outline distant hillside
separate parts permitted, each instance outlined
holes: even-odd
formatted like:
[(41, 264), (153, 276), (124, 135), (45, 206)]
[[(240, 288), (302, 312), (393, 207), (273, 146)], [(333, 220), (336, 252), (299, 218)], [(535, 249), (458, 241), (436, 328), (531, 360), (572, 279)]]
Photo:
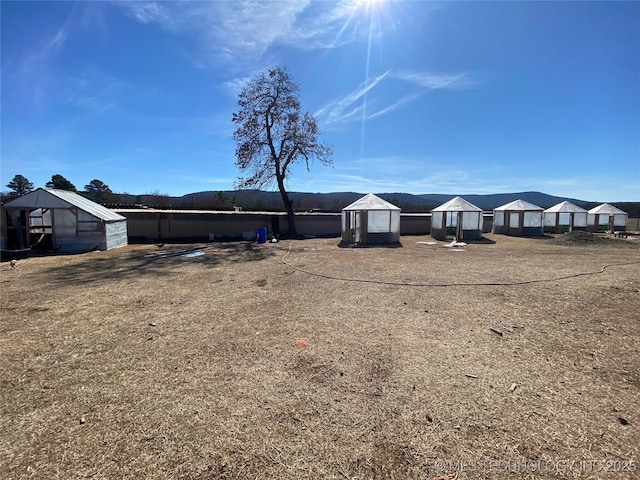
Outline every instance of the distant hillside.
[(567, 200), (580, 206), (589, 203), (587, 201), (563, 197), (558, 197), (539, 192), (519, 192), (515, 193), (480, 195), (475, 194), (463, 195), (422, 195), (418, 197), (428, 198), (438, 202), (438, 206), (456, 196), (460, 196), (471, 203), (483, 209), (488, 210), (498, 207), (519, 199), (544, 208), (548, 208), (561, 202)]
[[(490, 195), (461, 195), (429, 194), (415, 195), (408, 193), (392, 192), (394, 193), (376, 193), (377, 196), (401, 207), (424, 207), (427, 211), (450, 200), (455, 197), (459, 196), (483, 209), (489, 210), (500, 206), (518, 199), (524, 200), (544, 208), (550, 207), (565, 200), (569, 200), (577, 205), (587, 204), (587, 201), (570, 198), (558, 197), (539, 192), (502, 193)], [(361, 198), (364, 194), (353, 192), (314, 193), (290, 192), (289, 195), (296, 205), (300, 205), (314, 204), (339, 210)], [(279, 192), (247, 191), (240, 192), (236, 191), (227, 191), (223, 194), (241, 201), (260, 202), (267, 204), (281, 204), (282, 200)], [(202, 192), (188, 195), (209, 195), (213, 192)]]
[[(456, 196), (460, 196), (482, 209), (489, 210), (515, 200), (521, 199), (542, 207), (547, 208), (563, 201), (568, 200), (579, 205), (590, 203), (583, 200), (557, 197), (539, 192), (525, 192), (487, 195), (480, 195), (474, 194), (466, 195), (426, 194), (418, 195), (396, 192), (392, 193), (376, 193), (376, 195), (406, 210), (429, 211)], [(349, 192), (315, 193), (290, 192), (290, 197), (294, 202), (297, 210), (305, 210), (316, 209), (338, 211), (362, 197), (363, 193)], [(227, 191), (224, 194), (241, 202), (258, 203), (275, 206), (280, 210), (282, 202), (279, 192), (249, 192)], [(211, 192), (203, 192), (195, 195), (211, 194)]]
[[(232, 191), (208, 191), (191, 193), (180, 197), (171, 197), (163, 195), (148, 195), (130, 196), (122, 199), (122, 203), (141, 204), (153, 207), (185, 209), (207, 209), (232, 210), (235, 205), (247, 210), (272, 211), (284, 211), (280, 192), (256, 191)], [(515, 200), (521, 199), (544, 208), (548, 208), (564, 200), (568, 200), (585, 208), (590, 208), (602, 202), (590, 201), (554, 196), (539, 192), (521, 192), (485, 195), (469, 194), (424, 194), (418, 195), (396, 192), (375, 194), (380, 197), (402, 208), (404, 212), (427, 212), (456, 196), (460, 196), (475, 205), (485, 210), (489, 210)], [(296, 211), (321, 211), (338, 212), (364, 195), (363, 193), (349, 192), (317, 193), (290, 192), (289, 196), (293, 200)], [(617, 206), (638, 209), (635, 203), (627, 202)]]

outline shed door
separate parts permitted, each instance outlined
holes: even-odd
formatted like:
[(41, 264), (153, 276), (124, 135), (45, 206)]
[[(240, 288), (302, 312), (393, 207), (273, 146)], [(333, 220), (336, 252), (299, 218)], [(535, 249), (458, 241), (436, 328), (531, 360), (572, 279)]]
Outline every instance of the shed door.
[(158, 240), (167, 239), (171, 239), (170, 224), (169, 215), (165, 213), (158, 213)]
[(367, 235), (368, 213), (367, 211), (349, 211), (350, 219), (350, 223), (349, 227), (350, 231), (351, 243), (359, 244), (360, 243), (366, 243), (367, 239)]
[(359, 211), (355, 211), (352, 218), (353, 224), (352, 222), (353, 230), (353, 242), (355, 243), (359, 243), (361, 239), (361, 212)]

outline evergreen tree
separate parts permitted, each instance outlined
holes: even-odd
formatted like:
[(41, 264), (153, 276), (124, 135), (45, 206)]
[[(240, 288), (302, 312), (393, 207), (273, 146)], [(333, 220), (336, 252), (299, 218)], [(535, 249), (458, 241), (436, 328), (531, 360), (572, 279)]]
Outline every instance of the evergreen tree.
[(51, 181), (47, 182), (46, 185), (47, 188), (55, 189), (64, 190), (75, 192), (77, 192), (76, 187), (68, 180), (60, 174), (56, 174), (52, 176)]
[(14, 176), (14, 177), (6, 186), (11, 189), (10, 196), (21, 196), (34, 190), (34, 185), (25, 177), (19, 174)]
[(104, 197), (110, 197), (113, 193), (108, 185), (104, 184), (101, 180), (95, 179), (88, 184), (84, 186), (86, 196), (96, 202), (100, 202), (106, 199)]

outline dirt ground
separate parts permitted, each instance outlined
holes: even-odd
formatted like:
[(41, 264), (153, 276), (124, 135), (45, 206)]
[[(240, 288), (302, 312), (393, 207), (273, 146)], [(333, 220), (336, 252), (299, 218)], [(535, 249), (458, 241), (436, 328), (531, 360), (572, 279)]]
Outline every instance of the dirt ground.
[(487, 234), (482, 241), (453, 249), (426, 237), (402, 237), (400, 248), (338, 248), (338, 239), (317, 239), (261, 244), (243, 242), (188, 245), (132, 245), (111, 251), (62, 256), (34, 257), (19, 261), (15, 271), (8, 262), (0, 263), (0, 479), (36, 478), (201, 479), (365, 479), (640, 478), (640, 239), (552, 237), (529, 239)]

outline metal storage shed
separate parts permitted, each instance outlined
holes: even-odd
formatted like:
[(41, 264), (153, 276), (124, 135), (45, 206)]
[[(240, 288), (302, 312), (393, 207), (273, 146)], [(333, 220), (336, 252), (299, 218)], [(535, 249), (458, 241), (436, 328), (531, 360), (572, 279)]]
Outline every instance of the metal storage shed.
[(370, 193), (344, 208), (342, 212), (342, 238), (341, 245), (355, 244), (359, 245), (372, 244), (391, 244), (399, 242), (400, 234), (400, 208), (380, 198)]
[(493, 209), (493, 224), (492, 229), (493, 233), (520, 236), (541, 236), (544, 234), (543, 229), (543, 208), (519, 199), (499, 207)]
[(126, 245), (128, 241), (127, 234), (126, 218), (108, 209), (73, 192), (61, 190), (39, 188), (3, 205), (2, 235), (4, 239), (4, 249), (13, 250), (36, 248), (62, 253), (76, 253), (94, 250), (107, 250)]
[(476, 240), (482, 238), (483, 216), (483, 210), (460, 197), (456, 197), (432, 210), (431, 225), (431, 236), (436, 239), (441, 240), (446, 240), (447, 236), (454, 236), (456, 240)]
[(544, 231), (551, 233), (564, 233), (575, 230), (586, 230), (587, 226), (587, 211), (584, 209), (568, 201), (564, 201), (544, 211)]
[(626, 231), (628, 217), (627, 213), (620, 209), (607, 203), (604, 203), (588, 211), (588, 218), (587, 222), (588, 230), (594, 232), (602, 232), (607, 231), (611, 232)]

